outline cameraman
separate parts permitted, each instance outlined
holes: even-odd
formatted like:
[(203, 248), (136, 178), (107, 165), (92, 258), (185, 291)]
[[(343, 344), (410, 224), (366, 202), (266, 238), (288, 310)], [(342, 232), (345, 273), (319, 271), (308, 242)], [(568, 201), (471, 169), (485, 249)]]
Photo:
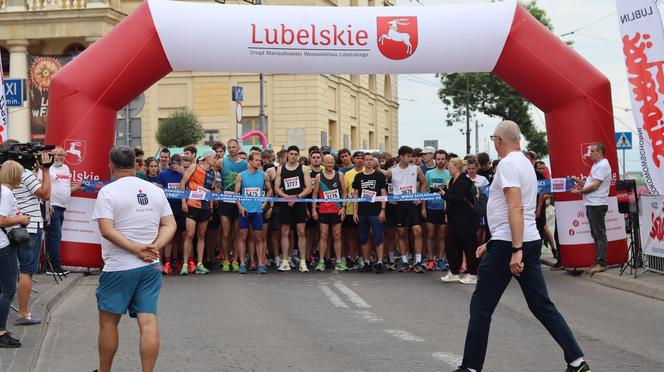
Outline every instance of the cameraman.
[[(30, 219), (27, 229), (31, 240), (18, 249), (19, 271), (19, 281), (17, 289), (19, 309), (18, 317), (16, 318), (15, 325), (32, 325), (41, 323), (41, 319), (32, 315), (29, 310), (29, 301), (32, 288), (32, 277), (38, 270), (43, 225), (43, 219), (40, 206), (40, 200), (45, 202), (50, 199), (51, 186), (49, 169), (52, 164), (52, 157), (47, 153), (38, 154), (39, 159), (38, 166), (43, 174), (41, 182), (32, 170), (23, 169), (20, 185), (12, 190), (19, 210)], [(3, 143), (3, 149), (8, 148), (19, 141), (9, 140)]]

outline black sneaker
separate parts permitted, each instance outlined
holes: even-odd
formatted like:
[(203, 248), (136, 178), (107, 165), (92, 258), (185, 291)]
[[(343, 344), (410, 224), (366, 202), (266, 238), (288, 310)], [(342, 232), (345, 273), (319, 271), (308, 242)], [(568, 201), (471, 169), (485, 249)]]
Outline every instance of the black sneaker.
[(421, 262), (416, 262), (413, 266), (413, 267), (412, 271), (416, 273), (424, 273), (425, 271), (425, 269)]
[(461, 366), (459, 367), (452, 372), (470, 372), (470, 370), (465, 367)]
[(9, 332), (7, 332), (1, 336), (0, 337), (0, 348), (18, 348), (22, 346), (21, 342), (17, 339), (13, 337), (12, 336)]
[(374, 270), (376, 274), (379, 274), (384, 272), (384, 266), (382, 262), (375, 263)]
[(567, 372), (591, 372), (591, 370), (588, 364), (584, 361), (577, 367), (574, 367), (570, 365), (567, 366), (566, 371)]
[(363, 266), (358, 270), (361, 272), (369, 272), (373, 271), (371, 265), (365, 262)]
[(67, 275), (71, 272), (68, 270), (66, 270), (61, 267), (58, 267), (55, 269), (58, 274), (63, 275)]

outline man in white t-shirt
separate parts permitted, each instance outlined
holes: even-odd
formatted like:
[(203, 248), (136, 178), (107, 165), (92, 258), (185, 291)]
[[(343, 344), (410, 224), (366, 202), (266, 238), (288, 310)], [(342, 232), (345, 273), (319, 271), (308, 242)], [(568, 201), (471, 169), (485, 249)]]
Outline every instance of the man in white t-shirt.
[(581, 187), (582, 181), (576, 177), (572, 177), (577, 184), (577, 188), (573, 189), (571, 193), (582, 195), (591, 230), (591, 234), (596, 246), (596, 254), (595, 263), (592, 267), (588, 269), (588, 273), (593, 274), (597, 272), (602, 272), (606, 270), (606, 260), (608, 245), (605, 222), (605, 217), (608, 210), (608, 196), (610, 187), (611, 175), (611, 168), (609, 163), (605, 156), (606, 147), (601, 143), (595, 143), (590, 146), (590, 151), (593, 162), (590, 173)]
[(509, 121), (499, 123), (491, 137), (501, 159), (492, 182), (487, 206), (488, 224), (493, 239), (477, 248), (477, 257), (484, 256), (479, 267), (478, 282), (470, 303), (470, 316), (462, 364), (455, 372), (475, 372), (483, 369), (488, 342), (489, 331), (492, 315), (503, 293), (513, 276), (518, 280), (530, 310), (545, 327), (563, 350), (568, 372), (589, 372), (590, 368), (583, 359), (583, 354), (566, 322), (549, 298), (539, 262), (542, 246), (535, 220), (537, 181), (534, 169), (529, 161), (520, 150), (520, 130), (516, 123)]
[(99, 372), (106, 372), (111, 370), (113, 359), (118, 347), (118, 324), (122, 315), (128, 312), (131, 317), (137, 317), (141, 336), (140, 347), (142, 371), (152, 371), (156, 363), (159, 350), (159, 335), (157, 321), (157, 303), (162, 281), (160, 258), (160, 249), (173, 238), (176, 228), (176, 223), (170, 206), (163, 191), (159, 187), (136, 177), (135, 156), (134, 150), (129, 147), (116, 147), (110, 151), (110, 169), (115, 181), (102, 188), (98, 194), (92, 219), (98, 222), (101, 237), (102, 255), (104, 262), (103, 270), (96, 293), (100, 320), (99, 343)]
[[(46, 251), (50, 260), (50, 265), (47, 269), (47, 274), (68, 274), (61, 268), (60, 251), (60, 246), (62, 234), (62, 227), (64, 219), (64, 213), (69, 203), (71, 197), (71, 193), (82, 189), (82, 184), (79, 182), (72, 182), (72, 175), (68, 166), (64, 162), (65, 154), (65, 149), (61, 147), (57, 147), (53, 150), (54, 160), (49, 173), (51, 184), (51, 192), (50, 199), (47, 203), (50, 219), (45, 228), (46, 235), (45, 240)], [(39, 171), (38, 178), (42, 178)]]

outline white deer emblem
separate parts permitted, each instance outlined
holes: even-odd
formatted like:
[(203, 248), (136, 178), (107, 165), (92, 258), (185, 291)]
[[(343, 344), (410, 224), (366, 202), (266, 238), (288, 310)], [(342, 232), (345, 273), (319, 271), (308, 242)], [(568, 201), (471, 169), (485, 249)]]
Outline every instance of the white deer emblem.
[(398, 32), (397, 28), (400, 25), (404, 26), (409, 24), (406, 18), (399, 18), (389, 21), (388, 23), (390, 26), (389, 30), (387, 33), (380, 35), (379, 42), (383, 45), (385, 39), (392, 40), (396, 42), (400, 42), (406, 45), (407, 50), (406, 51), (407, 54), (412, 54), (412, 46), (410, 42), (410, 34), (405, 32)]
[(65, 152), (73, 155), (77, 157), (79, 162), (82, 161), (81, 153), (82, 152), (75, 147), (81, 146), (81, 142), (71, 142), (70, 145), (69, 149), (65, 150), (67, 151)]

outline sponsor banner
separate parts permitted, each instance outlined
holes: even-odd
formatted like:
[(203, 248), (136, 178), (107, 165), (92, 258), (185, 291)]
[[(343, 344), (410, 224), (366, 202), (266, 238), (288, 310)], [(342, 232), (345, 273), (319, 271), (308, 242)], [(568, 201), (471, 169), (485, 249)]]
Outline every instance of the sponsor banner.
[(662, 168), (664, 160), (664, 126), (660, 125), (663, 118), (664, 106), (662, 101), (664, 89), (664, 32), (660, 15), (656, 2), (652, 0), (617, 0), (617, 11), (626, 66), (632, 107), (638, 135), (640, 161), (643, 175), (650, 192), (654, 194), (664, 194), (664, 172)]
[[(2, 68), (2, 64), (0, 62), (0, 143), (5, 142), (8, 138), (8, 117), (6, 97), (5, 92), (5, 88), (3, 76), (4, 73)], [(1, 57), (1, 51), (0, 54)]]
[(62, 241), (87, 243), (96, 244), (100, 244), (100, 235), (98, 225), (96, 221), (91, 220), (92, 214), (94, 210), (94, 206), (96, 199), (76, 197), (72, 197), (64, 214), (64, 220), (62, 228)]
[(660, 257), (664, 258), (664, 196), (656, 195), (640, 195), (639, 204), (640, 237), (642, 246), (643, 253), (647, 255)]
[[(240, 5), (149, 0), (150, 11), (161, 42), (173, 70), (289, 73), (350, 73), (361, 74), (447, 72), (485, 72), (492, 71), (502, 51), (516, 11), (516, 0), (486, 4), (465, 4), (461, 6), (393, 7), (353, 7), (351, 12), (345, 7), (279, 6), (251, 7)], [(209, 46), (212, 39), (214, 47)]]
[(32, 141), (44, 142), (46, 126), (48, 107), (49, 89), (53, 75), (73, 58), (68, 56), (48, 56), (28, 55), (29, 73), (29, 85), (28, 89), (30, 104)]
[[(559, 240), (561, 245), (595, 244), (590, 232), (590, 226), (586, 214), (586, 209), (582, 200), (574, 201), (558, 201), (555, 203), (556, 209), (556, 217)], [(625, 240), (626, 236), (624, 215), (618, 212), (617, 197), (609, 197), (609, 204), (607, 213), (605, 219), (608, 241)]]

